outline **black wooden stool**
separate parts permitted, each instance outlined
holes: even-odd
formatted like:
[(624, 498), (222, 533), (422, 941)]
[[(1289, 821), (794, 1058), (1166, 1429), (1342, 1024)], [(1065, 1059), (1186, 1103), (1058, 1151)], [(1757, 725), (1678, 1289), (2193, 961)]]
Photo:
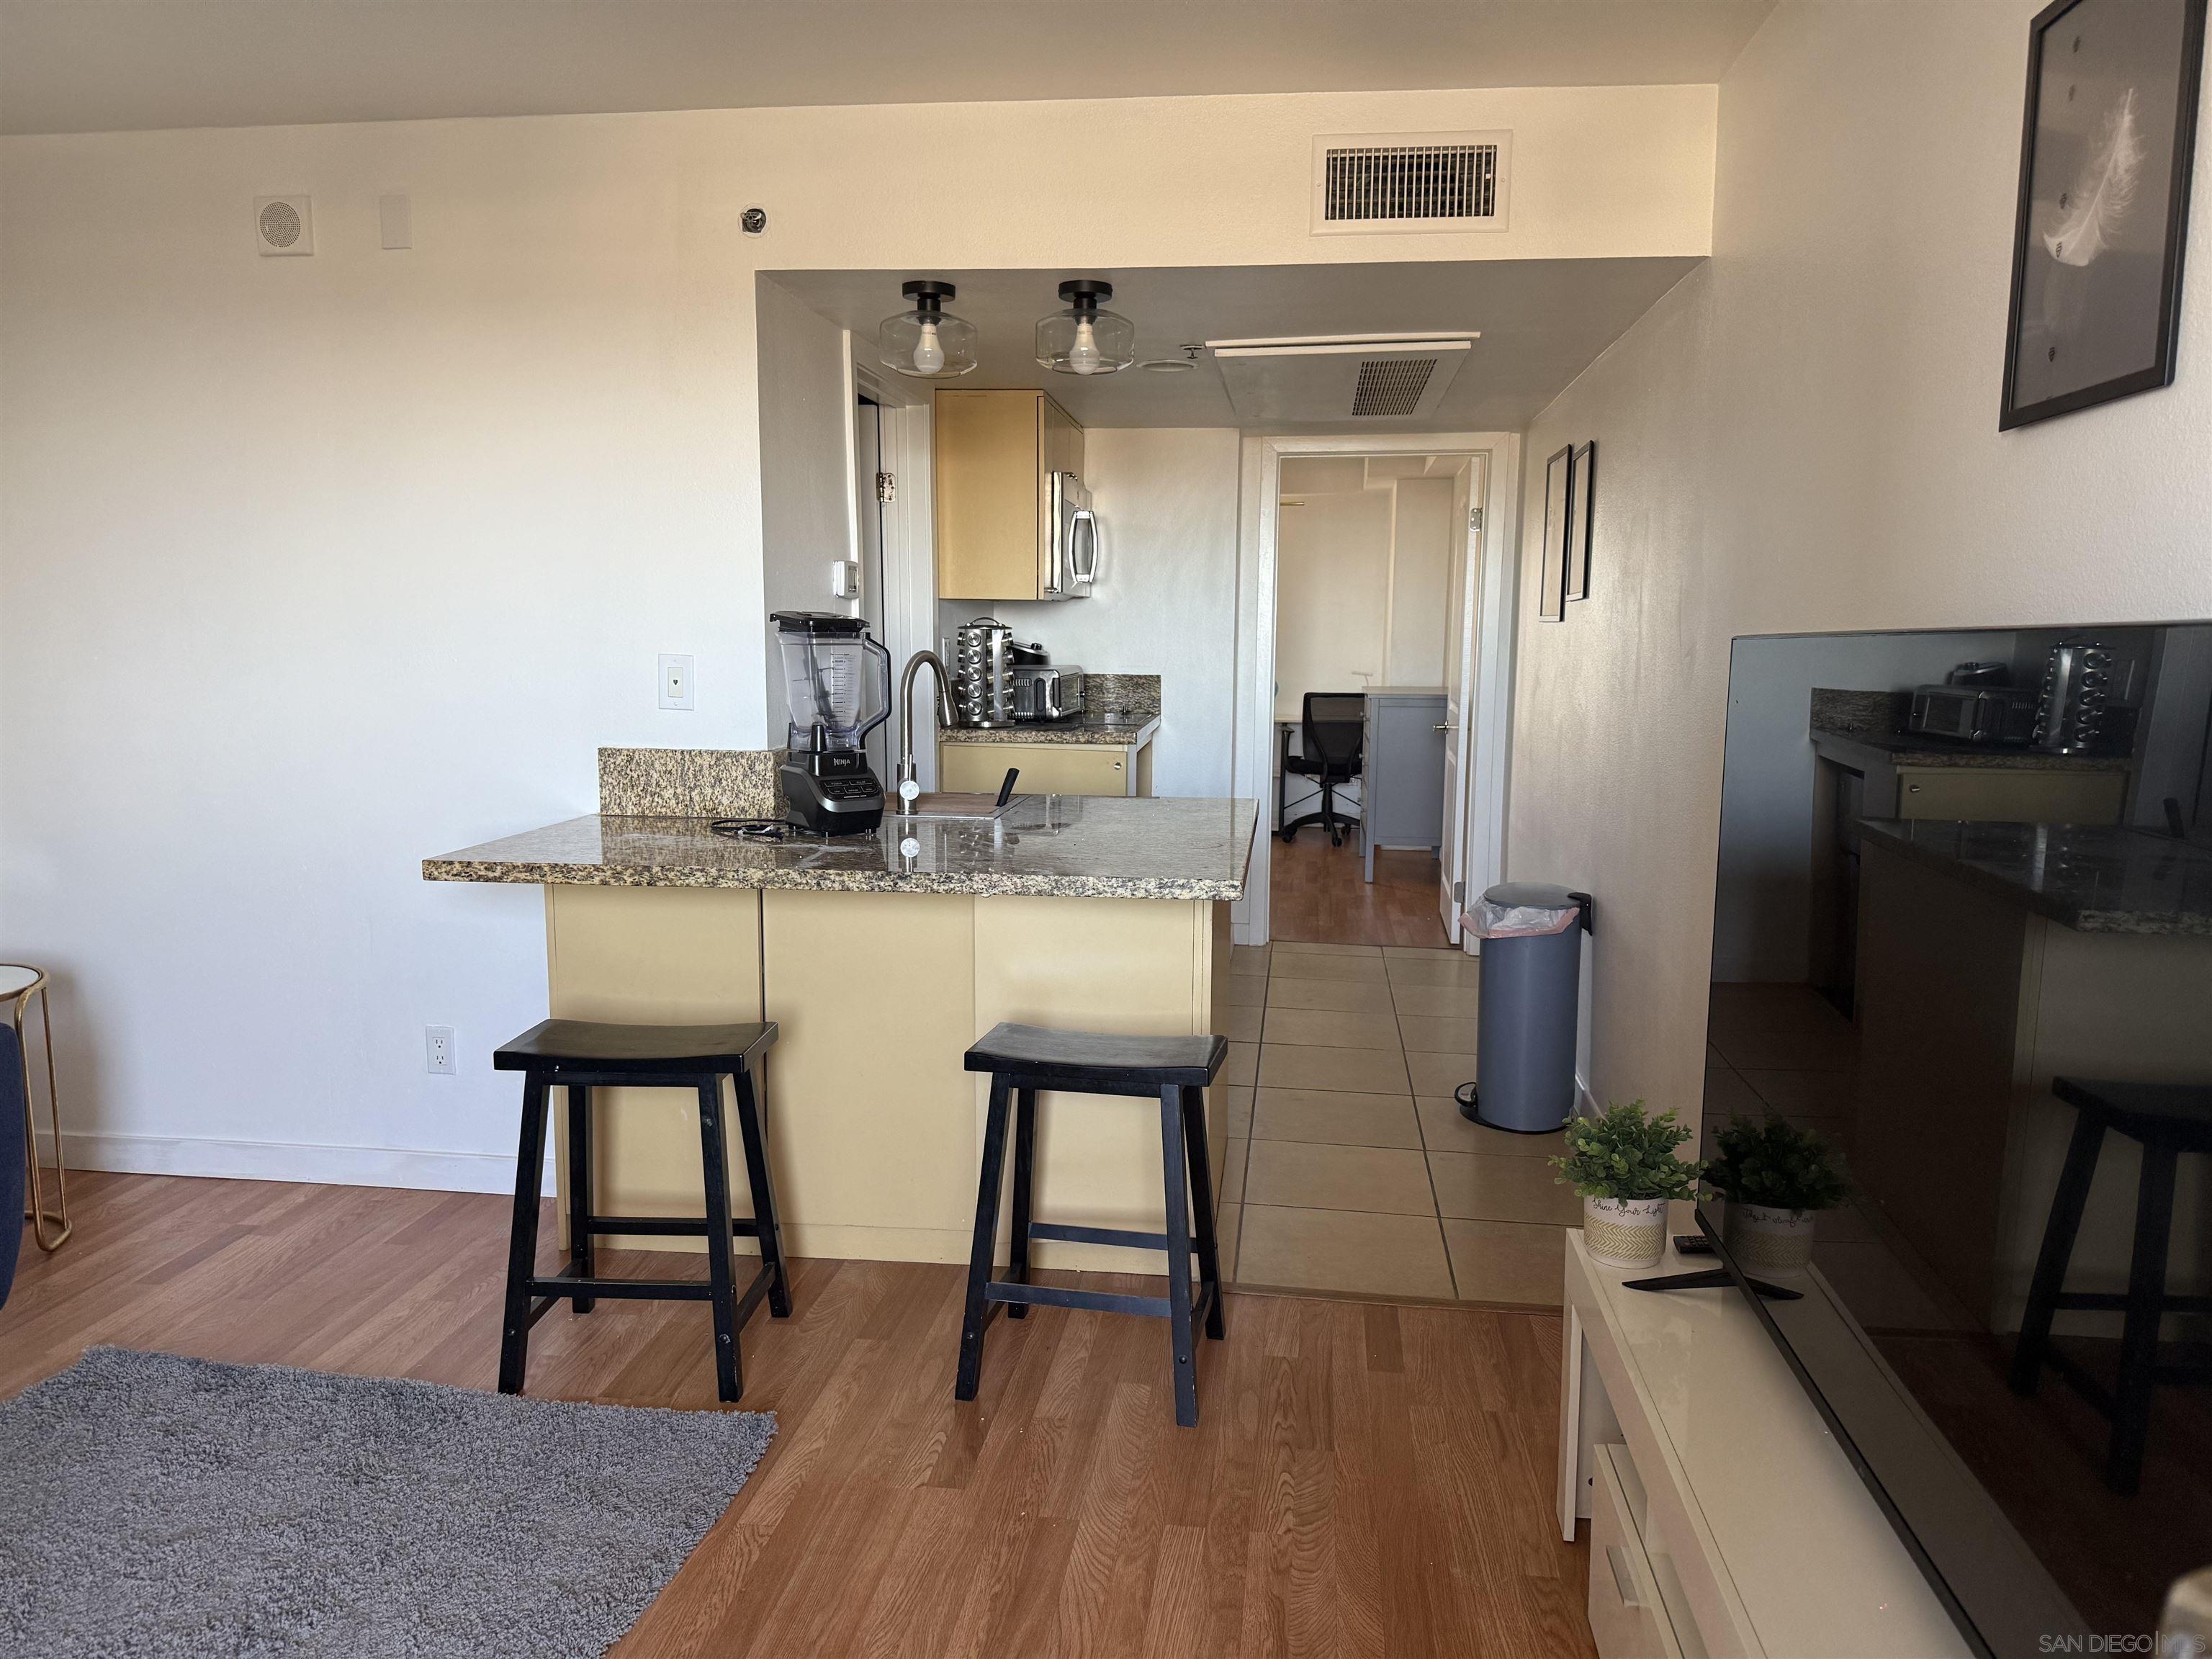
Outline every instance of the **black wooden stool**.
[[(955, 1396), (967, 1401), (977, 1394), (985, 1329), (1001, 1304), (1012, 1319), (1024, 1317), (1030, 1304), (1166, 1317), (1170, 1322), (1176, 1422), (1188, 1427), (1198, 1422), (1193, 1322), (1201, 1311), (1209, 1339), (1224, 1335), (1203, 1093), (1227, 1056), (1226, 1040), (1216, 1036), (1144, 1036), (1083, 1033), (1001, 1023), (965, 1054), (965, 1069), (991, 1073), (992, 1080)], [(1165, 1232), (1158, 1234), (1037, 1222), (1032, 1219), (1033, 1152), (1038, 1089), (1101, 1095), (1158, 1097), (1164, 1172)], [(1169, 1295), (1155, 1297), (1031, 1285), (1028, 1251), (1032, 1239), (1144, 1247), (1166, 1252)], [(1011, 1101), (1018, 1094), (1009, 1278), (996, 1281), (991, 1276)], [(1194, 1308), (1189, 1278), (1193, 1245), (1200, 1256), (1200, 1294)], [(1194, 1203), (1198, 1214), (1194, 1238), (1186, 1205)]]
[[(712, 1304), (719, 1396), (730, 1403), (742, 1395), (738, 1333), (764, 1293), (775, 1318), (791, 1314), (788, 1279), (751, 1068), (779, 1036), (775, 1022), (698, 1027), (643, 1026), (555, 1019), (544, 1022), (495, 1052), (495, 1069), (524, 1072), (525, 1087), (499, 1377), (501, 1393), (520, 1393), (524, 1384), (529, 1329), (558, 1300), (570, 1299), (578, 1316), (590, 1312), (597, 1298), (706, 1300)], [(591, 1090), (617, 1085), (696, 1089), (698, 1097), (705, 1206), (704, 1218), (603, 1216), (592, 1210)], [(593, 1276), (593, 1238), (603, 1233), (705, 1237), (709, 1282), (600, 1279)], [(569, 1261), (557, 1274), (539, 1276), (535, 1267), (549, 1087), (568, 1088)], [(720, 1080), (730, 1076), (754, 1211), (753, 1219), (731, 1217)], [(762, 1267), (741, 1297), (732, 1293), (732, 1237), (758, 1239)]]
[[(2077, 1121), (2048, 1219), (2014, 1358), (2010, 1380), (2016, 1393), (2032, 1395), (2046, 1363), (2112, 1422), (2105, 1480), (2109, 1488), (2124, 1496), (2137, 1490), (2155, 1384), (2212, 1382), (2212, 1364), (2159, 1364), (2157, 1356), (2161, 1316), (2168, 1312), (2212, 1313), (2212, 1296), (2168, 1295), (2165, 1289), (2178, 1157), (2185, 1152), (2212, 1153), (2212, 1086), (2054, 1078), (2051, 1092), (2078, 1109)], [(2106, 1130), (2138, 1140), (2142, 1148), (2129, 1285), (2125, 1294), (2064, 1291), (2064, 1281)], [(2054, 1312), (2084, 1310), (2125, 1313), (2116, 1387), (2109, 1391), (2069, 1356), (2050, 1346)]]

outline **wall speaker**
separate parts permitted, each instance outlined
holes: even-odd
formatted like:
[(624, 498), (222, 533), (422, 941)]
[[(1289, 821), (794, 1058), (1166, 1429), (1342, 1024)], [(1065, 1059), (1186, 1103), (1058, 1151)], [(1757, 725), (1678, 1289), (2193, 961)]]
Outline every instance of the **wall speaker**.
[(256, 238), (258, 252), (264, 256), (289, 256), (312, 255), (313, 249), (311, 197), (302, 194), (256, 198), (254, 203)]

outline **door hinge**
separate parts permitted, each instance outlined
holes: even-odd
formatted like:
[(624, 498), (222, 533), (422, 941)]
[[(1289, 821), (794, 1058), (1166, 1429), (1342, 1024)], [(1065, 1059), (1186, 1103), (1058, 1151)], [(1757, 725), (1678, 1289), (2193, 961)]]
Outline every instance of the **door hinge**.
[(1465, 884), (1463, 880), (1455, 880), (1452, 885), (1452, 897), (1455, 904), (1463, 903), (1465, 897)]
[(1480, 532), (1483, 526), (1483, 509), (1479, 507), (1469, 509), (1469, 527), (1472, 532)]
[(891, 503), (895, 499), (896, 478), (894, 474), (880, 471), (876, 476), (876, 491), (877, 498), (880, 503)]

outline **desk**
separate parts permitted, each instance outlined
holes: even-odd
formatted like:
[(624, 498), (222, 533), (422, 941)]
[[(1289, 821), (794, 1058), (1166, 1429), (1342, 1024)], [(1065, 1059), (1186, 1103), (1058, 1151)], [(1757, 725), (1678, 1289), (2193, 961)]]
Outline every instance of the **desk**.
[[(1364, 695), (1362, 763), (1358, 776), (1360, 813), (1358, 827), (1364, 881), (1374, 882), (1374, 854), (1380, 848), (1419, 848), (1440, 852), (1444, 809), (1444, 715), (1448, 701), (1442, 687), (1370, 687)], [(1286, 813), (1287, 765), (1291, 734), (1302, 727), (1302, 715), (1279, 703), (1276, 714), (1275, 827), (1279, 833)]]

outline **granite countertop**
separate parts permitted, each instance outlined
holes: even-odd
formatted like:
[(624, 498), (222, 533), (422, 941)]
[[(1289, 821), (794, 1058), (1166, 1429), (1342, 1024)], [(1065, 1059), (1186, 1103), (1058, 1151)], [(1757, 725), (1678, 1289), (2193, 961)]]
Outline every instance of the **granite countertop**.
[(2025, 747), (1994, 747), (1923, 734), (1814, 726), (1809, 730), (1816, 750), (1863, 770), (1869, 764), (1923, 765), (1989, 769), (2108, 772), (2126, 772), (2131, 763), (2125, 756), (2061, 755)]
[(1084, 718), (1058, 722), (1026, 723), (993, 728), (962, 726), (942, 728), (939, 734), (940, 742), (993, 744), (1054, 744), (1139, 747), (1153, 739), (1160, 728), (1160, 717), (1157, 714), (1135, 721)]
[(1862, 820), (1862, 836), (2083, 933), (2212, 935), (2212, 846), (2117, 826), (2022, 824), (2004, 823)]
[(716, 836), (702, 817), (599, 815), (580, 817), (423, 861), (423, 878), (434, 881), (637, 886), (761, 888), (983, 895), (1029, 895), (1190, 900), (1234, 900), (1242, 896), (1259, 812), (1251, 800), (1038, 795), (1018, 798), (996, 822), (921, 819), (911, 832), (922, 846), (912, 860), (897, 852), (902, 830), (893, 816), (875, 834), (831, 842), (811, 838), (760, 843)]

